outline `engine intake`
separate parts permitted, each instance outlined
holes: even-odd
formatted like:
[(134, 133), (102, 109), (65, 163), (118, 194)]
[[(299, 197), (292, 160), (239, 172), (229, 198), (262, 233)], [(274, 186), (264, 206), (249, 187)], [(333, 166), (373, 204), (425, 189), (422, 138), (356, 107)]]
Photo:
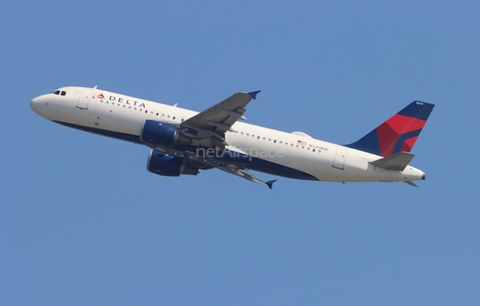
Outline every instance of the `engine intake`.
[(188, 137), (184, 136), (183, 134), (179, 132), (178, 128), (172, 125), (163, 123), (153, 120), (145, 120), (142, 127), (140, 137), (141, 141), (147, 144), (152, 146), (173, 145), (177, 144), (186, 145), (190, 145), (193, 141)]
[(182, 174), (189, 175), (198, 175), (198, 168), (192, 165), (182, 158), (173, 156), (170, 156), (156, 150), (151, 149), (147, 164), (147, 170), (155, 174), (165, 176), (178, 176)]

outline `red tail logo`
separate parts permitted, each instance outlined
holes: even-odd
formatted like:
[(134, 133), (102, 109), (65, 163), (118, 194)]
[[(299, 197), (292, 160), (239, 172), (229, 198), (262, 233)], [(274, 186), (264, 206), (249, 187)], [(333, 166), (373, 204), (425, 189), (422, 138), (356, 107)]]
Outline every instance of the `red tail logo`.
[(414, 101), (409, 105), (380, 125), (358, 141), (346, 146), (378, 155), (386, 157), (399, 152), (410, 152), (412, 148), (427, 120), (434, 106), (433, 104), (418, 101)]

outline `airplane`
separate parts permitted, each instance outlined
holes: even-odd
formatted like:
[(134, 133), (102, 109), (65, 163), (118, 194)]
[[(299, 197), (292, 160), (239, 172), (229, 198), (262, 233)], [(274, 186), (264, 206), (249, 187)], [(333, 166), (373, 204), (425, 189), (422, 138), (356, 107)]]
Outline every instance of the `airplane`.
[(161, 176), (197, 175), (199, 171), (216, 168), (253, 182), (263, 182), (271, 189), (275, 180), (263, 180), (251, 174), (249, 170), (257, 171), (288, 178), (304, 180), (335, 182), (404, 182), (412, 186), (418, 187), (413, 181), (426, 179), (426, 173), (409, 165), (414, 156), (410, 152), (434, 107), (431, 103), (414, 101), (357, 141), (346, 145), (340, 145), (316, 139), (305, 133), (297, 131), (290, 133), (246, 123), (244, 114), (250, 101), (256, 99), (259, 91), (236, 93), (207, 109), (199, 112), (137, 98), (100, 89), (74, 86), (60, 88), (50, 93), (38, 96), (31, 100), (30, 105), (33, 111), (44, 118), (67, 127), (147, 146), (151, 149), (147, 160), (147, 170)]

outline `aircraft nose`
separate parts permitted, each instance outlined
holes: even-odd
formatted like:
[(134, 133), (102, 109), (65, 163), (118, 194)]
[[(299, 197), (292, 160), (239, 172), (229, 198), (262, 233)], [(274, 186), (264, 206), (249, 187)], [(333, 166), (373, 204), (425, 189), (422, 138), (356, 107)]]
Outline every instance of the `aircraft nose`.
[(43, 95), (34, 98), (31, 100), (30, 105), (31, 109), (36, 113), (41, 116), (44, 117), (42, 110), (45, 105), (45, 99)]
[(35, 106), (38, 102), (38, 97), (36, 97), (32, 99), (30, 103), (30, 106), (33, 110)]
[(38, 110), (40, 102), (40, 97), (36, 97), (31, 100), (30, 105), (31, 109), (36, 113), (38, 113)]

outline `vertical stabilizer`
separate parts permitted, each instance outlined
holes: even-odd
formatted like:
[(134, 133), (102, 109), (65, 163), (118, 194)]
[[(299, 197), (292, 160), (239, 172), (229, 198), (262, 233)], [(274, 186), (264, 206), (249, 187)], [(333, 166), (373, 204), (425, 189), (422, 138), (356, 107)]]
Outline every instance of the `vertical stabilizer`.
[(435, 105), (419, 101), (414, 101), (406, 107), (383, 123), (358, 141), (346, 146), (385, 157), (401, 152), (410, 152), (414, 145), (431, 112)]

